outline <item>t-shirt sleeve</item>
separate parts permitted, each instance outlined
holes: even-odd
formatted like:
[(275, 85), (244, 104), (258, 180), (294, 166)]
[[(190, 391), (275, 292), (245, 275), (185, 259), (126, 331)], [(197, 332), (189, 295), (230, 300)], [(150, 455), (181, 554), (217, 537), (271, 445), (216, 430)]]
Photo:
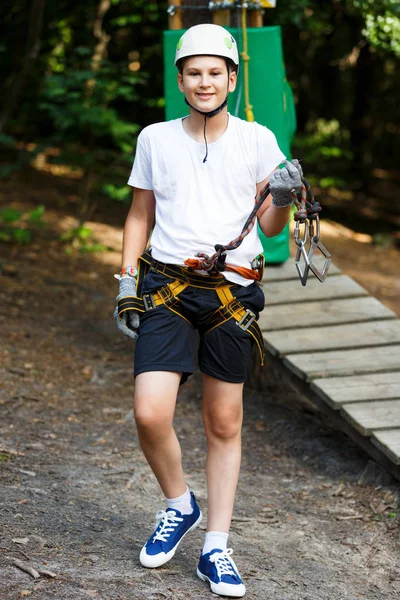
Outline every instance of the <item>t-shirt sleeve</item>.
[(152, 175), (152, 169), (150, 157), (150, 145), (145, 130), (143, 130), (138, 137), (135, 158), (131, 173), (128, 181), (128, 185), (139, 188), (149, 190), (153, 190)]
[(280, 163), (286, 159), (286, 157), (279, 147), (274, 133), (266, 127), (258, 124), (257, 133), (257, 154), (258, 158), (256, 180), (258, 184), (271, 174)]

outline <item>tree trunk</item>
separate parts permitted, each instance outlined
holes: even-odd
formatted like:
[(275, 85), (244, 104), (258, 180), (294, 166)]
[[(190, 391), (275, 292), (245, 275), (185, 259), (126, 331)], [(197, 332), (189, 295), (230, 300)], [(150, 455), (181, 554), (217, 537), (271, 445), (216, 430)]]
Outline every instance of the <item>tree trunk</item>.
[(0, 118), (0, 134), (4, 131), (13, 113), (17, 107), (27, 80), (39, 53), (40, 47), (40, 40), (42, 28), (45, 0), (33, 0), (29, 17), (27, 40), (25, 55), (24, 55), (22, 67), (16, 75), (9, 91), (6, 96), (5, 103)]
[[(91, 69), (94, 73), (100, 68), (101, 62), (106, 56), (108, 44), (111, 38), (103, 29), (103, 20), (111, 5), (111, 0), (100, 0), (97, 7), (96, 15), (93, 26), (93, 34), (97, 41), (92, 55), (91, 64)], [(98, 178), (91, 162), (85, 167), (80, 187), (80, 204), (78, 212), (79, 225), (92, 218), (97, 208), (97, 203), (91, 199), (91, 192)], [(90, 103), (92, 94), (96, 84), (96, 79), (91, 79), (87, 81), (86, 92), (87, 101)], [(87, 154), (91, 154), (94, 151), (96, 143), (94, 135), (90, 134), (86, 147)]]
[(110, 40), (110, 36), (102, 29), (103, 20), (105, 15), (110, 8), (111, 4), (111, 0), (100, 0), (98, 7), (93, 29), (93, 33), (98, 41), (95, 47), (92, 59), (92, 70), (96, 71), (99, 67), (101, 61), (106, 55), (107, 46)]

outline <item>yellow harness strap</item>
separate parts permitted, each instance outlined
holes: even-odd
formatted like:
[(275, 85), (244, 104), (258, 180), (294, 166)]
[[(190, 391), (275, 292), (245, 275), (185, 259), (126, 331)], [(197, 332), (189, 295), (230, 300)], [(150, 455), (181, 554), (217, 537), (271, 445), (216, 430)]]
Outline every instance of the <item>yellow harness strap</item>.
[(144, 294), (138, 297), (128, 296), (121, 299), (118, 303), (118, 315), (121, 319), (121, 315), (126, 311), (131, 310), (143, 313), (156, 308), (159, 306), (164, 305), (173, 312), (180, 316), (189, 323), (191, 322), (184, 316), (180, 307), (180, 303), (177, 297), (190, 284), (176, 280), (173, 282), (168, 284), (153, 294)]
[(233, 296), (229, 285), (215, 289), (222, 306), (213, 313), (204, 328), (206, 333), (221, 325), (230, 319), (234, 319), (236, 323), (243, 331), (247, 331), (253, 338), (257, 345), (259, 352), (261, 365), (264, 366), (264, 339), (260, 328), (256, 320), (255, 314), (248, 309), (245, 309), (241, 303)]

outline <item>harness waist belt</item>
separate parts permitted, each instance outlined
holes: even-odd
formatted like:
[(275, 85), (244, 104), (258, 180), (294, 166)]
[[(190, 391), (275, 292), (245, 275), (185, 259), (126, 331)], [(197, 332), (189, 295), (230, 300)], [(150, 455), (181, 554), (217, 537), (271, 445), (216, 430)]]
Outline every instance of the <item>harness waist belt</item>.
[[(118, 303), (118, 314), (120, 318), (125, 311), (134, 311), (142, 313), (154, 310), (161, 306), (164, 306), (182, 318), (190, 324), (193, 325), (184, 313), (182, 305), (178, 297), (180, 293), (190, 286), (201, 289), (214, 289), (221, 303), (220, 307), (215, 311), (204, 325), (199, 328), (200, 335), (204, 336), (210, 331), (231, 319), (235, 320), (240, 329), (250, 334), (256, 343), (260, 354), (261, 364), (264, 365), (264, 342), (261, 330), (256, 320), (256, 316), (251, 310), (247, 309), (232, 295), (231, 288), (233, 284), (227, 282), (224, 276), (218, 274), (207, 276), (202, 276), (176, 265), (169, 265), (154, 260), (149, 252), (145, 252), (139, 259), (138, 272), (137, 297), (127, 296), (120, 299)], [(143, 279), (149, 270), (162, 274), (174, 280), (152, 294), (141, 294)]]

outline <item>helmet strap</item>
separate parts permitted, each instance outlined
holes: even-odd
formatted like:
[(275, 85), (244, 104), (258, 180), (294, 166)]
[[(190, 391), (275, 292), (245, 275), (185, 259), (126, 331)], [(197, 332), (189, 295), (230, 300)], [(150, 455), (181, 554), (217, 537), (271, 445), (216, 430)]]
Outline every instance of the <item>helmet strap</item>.
[(210, 118), (218, 114), (227, 106), (228, 102), (228, 96), (226, 96), (224, 102), (218, 107), (212, 111), (206, 112), (202, 111), (191, 105), (185, 97), (184, 100), (187, 105), (198, 113), (204, 116), (204, 130), (203, 130), (206, 149), (206, 153), (202, 163), (206, 162), (208, 155), (208, 145), (206, 135), (206, 125), (207, 117)]
[(206, 112), (200, 110), (190, 104), (186, 98), (186, 96), (184, 99), (186, 104), (191, 108), (200, 114), (210, 118), (216, 115), (220, 112), (227, 106), (228, 102), (228, 96), (227, 96), (223, 103), (218, 107), (212, 111)]

